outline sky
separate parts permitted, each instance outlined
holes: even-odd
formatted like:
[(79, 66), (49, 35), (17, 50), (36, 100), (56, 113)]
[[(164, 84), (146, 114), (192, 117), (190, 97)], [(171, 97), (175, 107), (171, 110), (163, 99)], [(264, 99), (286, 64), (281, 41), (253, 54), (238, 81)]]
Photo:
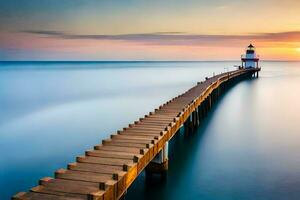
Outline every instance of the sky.
[(254, 44), (261, 59), (268, 60), (300, 60), (300, 0), (175, 0), (67, 0), (0, 0), (0, 61), (41, 60), (181, 60), (238, 60), (245, 50), (246, 46), (250, 43)]

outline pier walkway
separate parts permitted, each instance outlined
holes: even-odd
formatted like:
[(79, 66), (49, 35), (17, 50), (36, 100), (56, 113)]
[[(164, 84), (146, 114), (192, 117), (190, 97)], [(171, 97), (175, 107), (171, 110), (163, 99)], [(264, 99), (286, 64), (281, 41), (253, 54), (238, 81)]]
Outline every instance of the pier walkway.
[(97, 145), (92, 149), (85, 152), (85, 155), (76, 157), (76, 162), (68, 164), (67, 169), (60, 169), (55, 172), (54, 178), (47, 177), (40, 180), (39, 185), (31, 189), (27, 192), (21, 192), (15, 195), (12, 199), (17, 200), (84, 200), (94, 200), (119, 199), (123, 198), (128, 188), (141, 172), (145, 169), (147, 173), (163, 172), (167, 170), (168, 166), (168, 150), (167, 146), (168, 142), (178, 131), (182, 126), (188, 134), (201, 124), (203, 119), (211, 107), (222, 93), (233, 83), (243, 79), (257, 75), (261, 68), (252, 68), (250, 69), (242, 69), (225, 73), (208, 78), (204, 81), (199, 83), (184, 93), (174, 98), (148, 114), (116, 133), (111, 135), (110, 139), (103, 140), (101, 144)]

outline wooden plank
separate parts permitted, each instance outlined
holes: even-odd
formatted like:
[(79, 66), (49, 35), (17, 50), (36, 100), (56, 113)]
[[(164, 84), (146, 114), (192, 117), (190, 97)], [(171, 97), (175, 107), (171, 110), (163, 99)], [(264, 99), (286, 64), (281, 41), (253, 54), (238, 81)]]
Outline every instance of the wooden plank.
[(155, 112), (150, 112), (148, 116), (160, 116), (166, 118), (171, 118), (177, 114), (178, 113), (173, 113), (161, 112), (153, 111)]
[(60, 179), (54, 179), (46, 177), (46, 178), (40, 180), (40, 188), (39, 186), (33, 190), (32, 191), (39, 193), (49, 194), (64, 195), (63, 193), (85, 195), (87, 199), (103, 199), (103, 198), (105, 191), (99, 189), (100, 185), (97, 183), (88, 182), (82, 181), (76, 181)]
[(164, 120), (149, 119), (147, 118), (143, 120), (138, 123), (145, 124), (143, 123), (148, 124), (158, 124), (165, 125), (169, 125), (170, 121), (171, 122), (175, 120), (165, 120), (163, 121)]
[(83, 198), (88, 199), (88, 195), (86, 194), (75, 194), (66, 192), (62, 192), (49, 189), (43, 186), (37, 186), (33, 188), (32, 187), (30, 191), (35, 193), (46, 194), (54, 195), (59, 196), (63, 196), (67, 194), (69, 195), (73, 195), (78, 197), (82, 197)]
[(74, 162), (76, 163), (70, 163), (68, 164), (68, 168), (69, 170), (82, 171), (87, 171), (100, 173), (107, 174), (113, 174), (123, 170), (123, 166), (117, 165), (106, 165), (94, 163), (80, 163)]
[[(146, 140), (148, 139), (144, 140), (143, 139), (141, 140), (127, 139), (120, 139), (114, 138), (113, 141), (119, 142), (123, 142), (128, 143), (126, 142), (131, 142), (139, 144), (154, 144), (155, 142), (154, 138), (153, 140)], [(112, 139), (107, 139), (110, 140)]]
[(137, 128), (133, 129), (134, 128), (131, 128), (121, 131), (116, 132), (119, 134), (131, 132), (136, 132), (142, 134), (150, 134), (152, 133), (160, 135), (159, 134), (163, 131), (167, 129), (160, 129), (156, 130), (144, 129)]
[(176, 117), (182, 110), (182, 109), (175, 111), (171, 112), (170, 110), (165, 109), (161, 108), (163, 109), (157, 110), (155, 111), (155, 115), (163, 115), (172, 117)]
[(159, 119), (166, 120), (172, 120), (177, 116), (175, 115), (170, 116), (166, 115), (156, 114), (151, 114), (153, 115), (146, 115), (145, 118)]
[(65, 194), (60, 196), (53, 194), (44, 194), (32, 192), (30, 192), (24, 193), (22, 192), (17, 194), (12, 197), (12, 200), (87, 200), (86, 196), (85, 195), (81, 195)]
[(116, 169), (114, 168), (115, 166), (95, 164), (85, 163), (71, 163), (67, 166), (69, 170), (87, 172), (91, 172), (99, 174), (107, 174), (111, 176), (112, 176), (113, 180), (119, 180), (126, 176), (126, 172), (124, 172), (124, 166), (120, 167), (120, 169)]
[(111, 135), (112, 140), (113, 139), (117, 138), (115, 139), (127, 139), (142, 140), (154, 140), (159, 138), (159, 136), (154, 136), (150, 135), (152, 136), (146, 135), (141, 135), (137, 136), (133, 135), (124, 135), (118, 134), (116, 135)]
[(130, 142), (124, 143), (126, 142), (122, 142), (110, 141), (111, 142), (107, 142), (103, 143), (103, 144), (111, 146), (115, 146), (126, 147), (133, 147), (141, 149), (142, 148), (149, 148), (149, 145), (151, 144), (139, 144)]
[(153, 123), (164, 124), (168, 124), (173, 121), (174, 121), (175, 117), (171, 119), (163, 119), (151, 118), (145, 117), (147, 118), (141, 118), (139, 122), (137, 123)]
[(171, 116), (167, 116), (155, 114), (151, 115), (145, 115), (145, 118), (150, 119), (164, 121), (169, 121), (167, 122), (172, 121), (173, 121), (176, 116), (176, 115)]
[(166, 128), (149, 127), (134, 127), (130, 128), (124, 128), (124, 130), (130, 130), (128, 129), (132, 130), (147, 131), (147, 130), (152, 131), (150, 130), (155, 131), (162, 131)]
[(138, 123), (133, 125), (134, 124), (129, 125), (129, 128), (156, 128), (163, 129), (170, 124), (167, 124), (163, 123), (165, 124), (153, 123), (148, 123), (140, 122), (142, 123)]
[(168, 127), (161, 129), (157, 130), (143, 129), (135, 129), (131, 128), (121, 131), (116, 132), (119, 134), (130, 132), (137, 132), (141, 134), (148, 134), (152, 133), (160, 135), (163, 130), (164, 132), (167, 128)]
[[(84, 163), (92, 163), (97, 164), (110, 165), (123, 166), (124, 164), (128, 164), (133, 163), (133, 159), (129, 160), (129, 159), (109, 158), (96, 157), (92, 156), (78, 156), (76, 160), (77, 162)], [(119, 148), (128, 148), (126, 147), (116, 147)], [(111, 146), (114, 147), (116, 146)], [(137, 147), (136, 149), (138, 149)]]
[(125, 130), (130, 130), (128, 129), (133, 130), (146, 130), (144, 131), (151, 130), (162, 130), (166, 128), (166, 126), (158, 126), (160, 127), (149, 125), (135, 125), (137, 126), (133, 126), (126, 128), (128, 127), (122, 129)]
[(156, 110), (164, 111), (168, 112), (177, 113), (181, 111), (182, 111), (182, 109), (186, 106), (184, 105), (175, 105), (175, 103), (172, 103), (162, 106), (158, 109)]
[(178, 98), (178, 99), (169, 104), (165, 105), (164, 105), (161, 107), (159, 108), (166, 108), (177, 109), (181, 109), (185, 107), (190, 101), (190, 99), (188, 100), (186, 100), (181, 97)]
[(110, 151), (121, 152), (135, 153), (138, 154), (142, 151), (140, 150), (142, 149), (136, 148), (120, 147), (104, 145), (99, 145), (95, 146), (95, 149), (98, 150)]
[(89, 156), (101, 157), (114, 158), (129, 159), (133, 159), (134, 157), (140, 155), (135, 153), (121, 152), (110, 151), (94, 150), (88, 150), (87, 152), (86, 150), (86, 155)]
[(108, 175), (101, 174), (89, 172), (84, 172), (72, 170), (60, 169), (55, 172), (55, 178), (60, 179), (73, 180), (90, 182), (95, 183), (103, 183), (109, 180), (112, 180), (112, 176)]
[(160, 131), (154, 131), (152, 132), (148, 131), (148, 132), (136, 130), (131, 130), (129, 131), (123, 131), (118, 134), (121, 135), (127, 135), (142, 136), (158, 136), (162, 135), (162, 130)]

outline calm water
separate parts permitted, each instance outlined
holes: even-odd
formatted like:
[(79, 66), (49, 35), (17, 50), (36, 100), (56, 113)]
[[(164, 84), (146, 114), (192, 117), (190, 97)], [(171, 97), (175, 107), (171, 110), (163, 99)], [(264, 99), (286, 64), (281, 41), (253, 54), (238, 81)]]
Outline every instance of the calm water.
[[(16, 192), (26, 190), (37, 184), (37, 180), (46, 176), (52, 176), (54, 171), (74, 161), (75, 156), (79, 155), (113, 133), (157, 107), (174, 96), (184, 91), (206, 77), (224, 71), (239, 63), (223, 62), (197, 62), (183, 63), (177, 62), (164, 63), (127, 62), (120, 63), (0, 63), (0, 199), (7, 199)], [(171, 140), (168, 179), (163, 182), (156, 181), (146, 184), (144, 173), (138, 178), (128, 192), (128, 199), (201, 199), (205, 200), (254, 199), (300, 199), (300, 108), (299, 104), (300, 94), (300, 63), (274, 62), (265, 62), (259, 79), (241, 82), (225, 94), (206, 119), (206, 124), (197, 130), (195, 134), (187, 138), (182, 133)]]

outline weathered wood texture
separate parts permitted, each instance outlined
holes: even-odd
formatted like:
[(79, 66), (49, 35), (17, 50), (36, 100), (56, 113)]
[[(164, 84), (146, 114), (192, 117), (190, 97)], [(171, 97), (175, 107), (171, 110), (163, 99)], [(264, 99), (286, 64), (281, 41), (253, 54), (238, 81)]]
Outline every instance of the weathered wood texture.
[(22, 199), (39, 200), (44, 199), (73, 200), (92, 199), (94, 200), (119, 199), (139, 174), (163, 147), (167, 141), (171, 139), (181, 126), (187, 123), (190, 128), (201, 123), (201, 118), (205, 116), (212, 103), (217, 99), (214, 97), (219, 95), (221, 90), (233, 80), (240, 79), (251, 76), (261, 69), (256, 69), (238, 70), (218, 75), (199, 83), (184, 93), (174, 98), (161, 106), (157, 109), (125, 128), (112, 135), (110, 139), (104, 140), (93, 149), (85, 152), (85, 155), (78, 156), (75, 163), (68, 164), (67, 169), (60, 169), (55, 172), (55, 178), (44, 178), (39, 181), (39, 186), (32, 188), (28, 193), (22, 192), (15, 195), (12, 199)]

